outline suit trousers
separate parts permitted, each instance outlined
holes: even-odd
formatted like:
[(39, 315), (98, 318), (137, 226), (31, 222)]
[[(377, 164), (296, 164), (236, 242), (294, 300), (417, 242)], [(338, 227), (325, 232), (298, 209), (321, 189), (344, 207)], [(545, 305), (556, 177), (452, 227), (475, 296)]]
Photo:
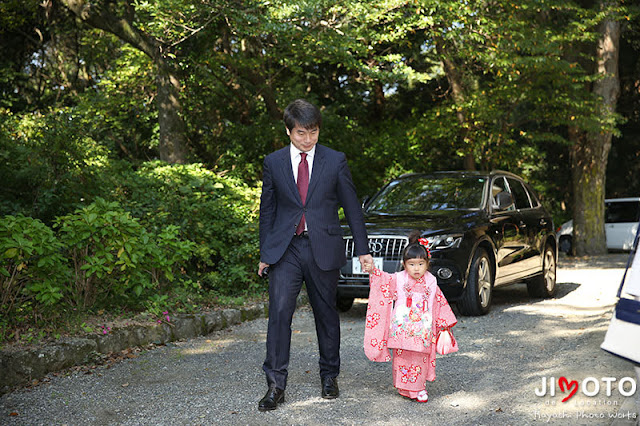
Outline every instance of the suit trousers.
[(268, 385), (275, 384), (277, 388), (286, 389), (290, 354), (292, 317), (296, 308), (296, 301), (304, 280), (313, 311), (319, 348), (319, 369), (321, 378), (338, 376), (340, 367), (340, 320), (336, 306), (337, 288), (339, 270), (324, 271), (319, 268), (314, 259), (308, 237), (294, 236), (290, 244), (280, 261), (270, 266), (269, 279), (269, 315), (266, 348), (266, 356), (263, 366)]

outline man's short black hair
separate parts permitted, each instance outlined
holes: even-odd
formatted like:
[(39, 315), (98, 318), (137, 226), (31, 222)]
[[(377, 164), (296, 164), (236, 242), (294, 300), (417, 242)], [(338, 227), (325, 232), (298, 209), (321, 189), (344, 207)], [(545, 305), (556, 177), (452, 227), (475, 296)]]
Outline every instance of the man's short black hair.
[(320, 128), (321, 126), (322, 119), (320, 111), (316, 106), (303, 99), (296, 99), (285, 108), (284, 115), (284, 123), (289, 130), (292, 130), (296, 124), (305, 129)]

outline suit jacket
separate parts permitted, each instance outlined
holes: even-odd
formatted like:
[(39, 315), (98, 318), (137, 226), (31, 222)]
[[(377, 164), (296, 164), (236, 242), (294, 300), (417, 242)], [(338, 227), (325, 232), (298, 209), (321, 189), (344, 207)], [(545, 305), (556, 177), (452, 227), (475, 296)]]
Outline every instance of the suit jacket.
[(323, 270), (340, 269), (346, 262), (343, 234), (338, 215), (339, 206), (342, 206), (353, 235), (357, 255), (368, 254), (368, 241), (361, 208), (344, 153), (336, 151), (317, 143), (305, 206), (301, 201), (292, 169), (289, 145), (265, 157), (263, 173), (263, 184), (260, 208), (260, 243), (261, 261), (272, 265), (280, 260), (295, 234), (296, 227), (304, 211), (313, 255), (318, 266)]

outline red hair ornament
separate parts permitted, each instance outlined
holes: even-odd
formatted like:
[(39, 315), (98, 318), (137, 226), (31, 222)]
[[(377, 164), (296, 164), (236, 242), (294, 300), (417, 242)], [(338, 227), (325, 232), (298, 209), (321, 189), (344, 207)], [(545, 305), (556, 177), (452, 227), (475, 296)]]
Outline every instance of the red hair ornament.
[(428, 239), (423, 237), (424, 238), (419, 238), (418, 241), (419, 244), (424, 247), (427, 253), (428, 258), (431, 258), (431, 253), (429, 249), (429, 241)]

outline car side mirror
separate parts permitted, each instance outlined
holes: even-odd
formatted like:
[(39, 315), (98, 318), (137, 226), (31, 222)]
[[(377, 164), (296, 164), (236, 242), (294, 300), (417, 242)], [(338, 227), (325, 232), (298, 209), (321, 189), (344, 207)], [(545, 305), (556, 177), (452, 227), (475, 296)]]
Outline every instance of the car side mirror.
[(497, 202), (499, 211), (500, 210), (509, 210), (514, 204), (514, 202), (511, 194), (505, 191), (502, 191), (496, 195)]

